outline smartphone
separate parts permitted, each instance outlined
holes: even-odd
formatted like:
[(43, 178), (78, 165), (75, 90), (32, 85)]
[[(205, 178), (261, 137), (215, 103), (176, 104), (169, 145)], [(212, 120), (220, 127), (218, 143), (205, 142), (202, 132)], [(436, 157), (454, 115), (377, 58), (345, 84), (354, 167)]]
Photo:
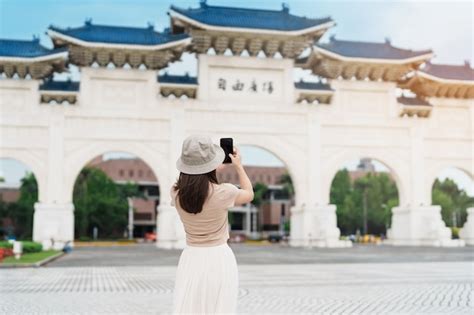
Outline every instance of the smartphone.
[(220, 141), (220, 145), (223, 149), (225, 153), (225, 158), (223, 162), (225, 164), (232, 163), (232, 161), (228, 154), (231, 153), (233, 154), (233, 139), (231, 138), (221, 138)]

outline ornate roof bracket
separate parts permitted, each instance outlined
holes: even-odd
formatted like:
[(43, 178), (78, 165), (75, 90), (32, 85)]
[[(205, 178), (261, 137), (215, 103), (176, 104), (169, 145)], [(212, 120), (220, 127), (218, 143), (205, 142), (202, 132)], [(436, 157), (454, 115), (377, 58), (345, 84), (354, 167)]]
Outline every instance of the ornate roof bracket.
[(278, 52), (285, 58), (295, 58), (300, 55), (302, 51), (320, 39), (327, 29), (335, 25), (334, 21), (329, 17), (317, 19), (296, 16), (289, 13), (289, 8), (285, 6), (281, 11), (212, 6), (202, 3), (200, 7), (187, 9), (171, 6), (169, 13), (171, 18), (172, 32), (176, 34), (188, 33), (193, 37), (191, 51), (199, 53), (206, 53), (212, 47), (218, 55), (224, 54), (228, 49), (235, 55), (239, 55), (246, 50), (250, 56), (255, 56), (262, 52), (268, 57), (273, 57)]
[(296, 102), (301, 103), (305, 102), (309, 104), (330, 104), (334, 93), (334, 90), (331, 89), (329, 85), (321, 83), (306, 82), (302, 81), (295, 82), (295, 86)]
[(426, 97), (453, 98), (457, 98), (474, 99), (474, 85), (450, 84), (445, 84), (437, 82), (426, 80), (421, 80), (411, 79), (413, 80), (406, 81), (400, 84), (401, 87), (410, 89), (411, 90), (418, 95)]
[(426, 118), (430, 116), (433, 106), (426, 101), (415, 97), (398, 97), (397, 100), (399, 108), (399, 117), (415, 117)]
[(198, 86), (197, 79), (196, 77), (192, 77), (187, 74), (183, 75), (170, 75), (166, 73), (157, 78), (159, 83), (160, 89), (160, 94), (164, 97), (168, 97), (172, 95), (177, 98), (181, 98), (184, 94), (187, 98), (196, 98)]
[(355, 41), (337, 40), (331, 36), (330, 42), (323, 44), (316, 43), (313, 47), (313, 51), (308, 57), (302, 58), (297, 60), (296, 65), (306, 69), (310, 69), (314, 74), (333, 79), (337, 79), (341, 78), (347, 80), (355, 79), (360, 80), (385, 81), (397, 82), (410, 72), (416, 69), (433, 55), (432, 50), (419, 51), (415, 51), (398, 48), (391, 45), (390, 40), (383, 43), (357, 42)]
[(427, 63), (424, 68), (414, 72), (411, 77), (399, 82), (400, 87), (409, 89), (421, 97), (457, 98), (472, 99), (474, 98), (474, 69), (471, 68), (469, 63), (465, 63), (464, 65), (448, 65)]
[(37, 80), (51, 76), (55, 72), (63, 72), (67, 66), (66, 65), (67, 61), (63, 59), (56, 60), (40, 62), (26, 62), (22, 63), (18, 62), (0, 62), (0, 74), (5, 74), (7, 78), (12, 78), (16, 74), (19, 78), (24, 79), (29, 75), (30, 75), (32, 79), (36, 79)]
[(44, 83), (40, 85), (39, 89), (40, 97), (40, 103), (45, 104), (50, 104), (54, 102), (58, 104), (64, 104), (65, 101), (71, 105), (76, 104), (78, 99), (80, 83), (69, 80), (65, 81), (54, 81), (51, 79), (47, 79)]
[(180, 59), (183, 50), (148, 51), (136, 50), (129, 50), (125, 49), (121, 50), (105, 48), (91, 48), (74, 45), (70, 45), (69, 47), (71, 63), (80, 66), (90, 66), (97, 61), (98, 66), (105, 67), (111, 62), (116, 67), (122, 67), (126, 64), (135, 69), (143, 65), (148, 69), (161, 69), (167, 67), (169, 63)]
[(341, 78), (346, 80), (355, 79), (360, 80), (383, 81), (397, 82), (408, 73), (416, 68), (419, 64), (393, 64), (373, 63), (368, 60), (367, 62), (355, 61), (343, 61), (330, 58), (326, 58), (322, 55), (315, 55), (317, 56), (312, 56), (305, 60), (299, 61), (298, 60), (297, 65), (305, 69), (310, 69), (313, 73), (313, 74), (332, 79), (337, 79)]
[(80, 66), (90, 66), (95, 63), (102, 67), (106, 67), (111, 63), (117, 67), (123, 67), (126, 63), (132, 68), (138, 68), (143, 65), (148, 69), (153, 69), (153, 70), (165, 68), (169, 63), (180, 59), (183, 52), (192, 40), (185, 34), (172, 35), (167, 29), (162, 32), (155, 31), (152, 26), (144, 28), (97, 25), (91, 23), (91, 21), (86, 21), (84, 26), (75, 28), (62, 29), (54, 26), (50, 26), (47, 33), (52, 38), (53, 42), (56, 47), (67, 47), (69, 51), (69, 56), (71, 63)]
[(55, 72), (63, 72), (67, 66), (67, 60), (68, 54), (66, 49), (48, 49), (40, 45), (38, 37), (30, 41), (20, 40), (12, 40), (0, 39), (0, 74), (4, 74), (8, 78), (13, 78), (16, 74), (20, 79), (25, 79), (29, 75), (31, 78), (36, 80), (49, 77)]
[(214, 49), (217, 55), (223, 55), (229, 49), (233, 55), (240, 56), (243, 51), (247, 51), (250, 56), (255, 56), (262, 52), (268, 57), (274, 57), (277, 52), (286, 58), (295, 58), (300, 55), (305, 48), (311, 45), (313, 39), (307, 38), (292, 38), (285, 36), (273, 36), (265, 35), (222, 32), (212, 32), (201, 30), (189, 30), (192, 37), (192, 44), (190, 50), (194, 52), (202, 54), (207, 53), (210, 48)]
[(312, 104), (329, 104), (331, 103), (333, 94), (331, 93), (323, 93), (313, 92), (301, 91), (297, 91), (298, 95), (296, 101), (298, 103), (307, 102), (305, 103)]
[(64, 104), (65, 102), (71, 104), (69, 105), (73, 105), (77, 104), (78, 92), (64, 92), (44, 91), (40, 91), (40, 103), (45, 104), (51, 104), (54, 102), (58, 104)]
[(164, 97), (168, 97), (171, 95), (175, 96), (176, 98), (180, 98), (184, 95), (188, 97), (189, 98), (196, 98), (197, 92), (197, 86), (183, 85), (169, 84), (163, 83), (165, 84), (160, 84), (160, 94)]

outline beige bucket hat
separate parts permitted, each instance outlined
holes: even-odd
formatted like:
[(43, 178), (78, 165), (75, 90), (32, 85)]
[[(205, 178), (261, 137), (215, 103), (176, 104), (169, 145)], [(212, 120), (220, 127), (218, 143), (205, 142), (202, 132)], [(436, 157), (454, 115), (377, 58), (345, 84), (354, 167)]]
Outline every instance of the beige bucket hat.
[(197, 174), (205, 174), (217, 168), (224, 161), (225, 153), (223, 149), (218, 145), (214, 144), (209, 136), (201, 135), (191, 135), (184, 140), (183, 142), (181, 155), (176, 162), (176, 166), (179, 171), (186, 174), (196, 175)]

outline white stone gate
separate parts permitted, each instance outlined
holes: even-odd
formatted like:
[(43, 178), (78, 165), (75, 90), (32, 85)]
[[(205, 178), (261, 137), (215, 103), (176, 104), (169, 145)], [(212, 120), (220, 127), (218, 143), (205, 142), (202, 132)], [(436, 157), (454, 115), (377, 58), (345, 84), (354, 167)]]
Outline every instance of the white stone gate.
[[(297, 32), (240, 29), (229, 26), (225, 31), (177, 12), (171, 8), (175, 35), (168, 35), (167, 42), (156, 44), (98, 42), (53, 27), (48, 31), (57, 48), (44, 56), (0, 56), (1, 71), (6, 78), (0, 81), (1, 139), (0, 158), (14, 158), (28, 165), (36, 176), (39, 187), (39, 201), (35, 206), (33, 238), (50, 248), (52, 239), (56, 247), (74, 239), (74, 209), (72, 198), (74, 182), (81, 169), (94, 157), (110, 151), (128, 152), (144, 160), (156, 174), (160, 183), (161, 201), (158, 210), (158, 246), (164, 248), (182, 248), (185, 244), (184, 230), (167, 193), (178, 175), (175, 166), (184, 137), (194, 133), (209, 134), (217, 144), (219, 137), (233, 137), (236, 145), (254, 145), (270, 151), (284, 162), (294, 182), (296, 205), (292, 208), (290, 246), (347, 247), (339, 238), (334, 205), (329, 204), (330, 186), (335, 173), (348, 161), (364, 157), (376, 159), (389, 167), (397, 184), (401, 204), (394, 209), (389, 238), (394, 245), (452, 245), (451, 233), (442, 220), (439, 207), (431, 203), (431, 187), (440, 170), (448, 166), (459, 168), (473, 176), (474, 114), (472, 77), (466, 79), (464, 72), (472, 72), (470, 66), (448, 66), (451, 77), (439, 72), (419, 69), (432, 55), (431, 51), (413, 52), (410, 56), (363, 57), (339, 49), (339, 45), (368, 45), (360, 42), (345, 42), (332, 38), (330, 44), (312, 46), (308, 38), (317, 40), (333, 22), (325, 21)], [(186, 76), (158, 75), (157, 71), (178, 58), (184, 50), (197, 52), (199, 68), (197, 80)], [(80, 87), (70, 82), (55, 82), (47, 78), (54, 71), (61, 71), (67, 61), (79, 65), (81, 73)], [(323, 78), (323, 83), (293, 82), (293, 70), (296, 66), (311, 69), (316, 78)], [(400, 97), (396, 89), (411, 89), (418, 97)], [(304, 48), (311, 50), (305, 58), (296, 58)], [(110, 27), (107, 32), (124, 32), (122, 27)], [(85, 27), (96, 27), (99, 34), (102, 30), (88, 20)], [(218, 55), (205, 54), (212, 47)], [(51, 104), (68, 100), (71, 105)], [(389, 42), (371, 45), (386, 45), (397, 51)], [(267, 58), (254, 56), (263, 51)], [(148, 27), (142, 32), (156, 32)], [(246, 50), (251, 56), (240, 56)], [(223, 55), (230, 50), (234, 56)], [(34, 39), (30, 44), (40, 46)], [(122, 68), (126, 62), (130, 69)]]

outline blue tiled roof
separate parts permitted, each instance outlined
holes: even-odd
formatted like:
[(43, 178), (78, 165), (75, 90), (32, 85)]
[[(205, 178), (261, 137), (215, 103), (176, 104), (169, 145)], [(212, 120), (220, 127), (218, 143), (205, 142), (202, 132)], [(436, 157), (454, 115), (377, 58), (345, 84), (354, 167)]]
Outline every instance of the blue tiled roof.
[(164, 83), (183, 84), (197, 84), (197, 79), (196, 77), (192, 77), (187, 74), (183, 75), (170, 75), (166, 73), (163, 75), (158, 76), (158, 82)]
[(65, 91), (72, 92), (79, 91), (80, 82), (76, 81), (66, 80), (68, 81), (54, 81), (50, 79), (49, 79), (44, 82), (44, 83), (40, 85), (39, 89), (41, 90), (54, 91)]
[(317, 43), (316, 46), (343, 56), (349, 57), (360, 58), (387, 59), (393, 59), (400, 60), (432, 53), (432, 50), (428, 50), (416, 51), (398, 48), (391, 45), (389, 39), (382, 43), (341, 40), (336, 40), (334, 36), (331, 36), (329, 43)]
[(67, 51), (67, 48), (50, 49), (43, 47), (39, 42), (39, 38), (35, 38), (29, 41), (27, 40), (0, 39), (0, 57), (14, 57), (31, 58), (45, 56)]
[(427, 62), (425, 66), (421, 71), (434, 76), (445, 79), (460, 80), (474, 81), (474, 70), (467, 61), (462, 65), (435, 64)]
[(320, 90), (333, 91), (331, 87), (327, 84), (326, 84), (319, 82), (305, 82), (301, 80), (299, 82), (295, 82), (294, 84), (296, 89), (313, 90)]
[(306, 29), (332, 21), (329, 17), (317, 19), (296, 16), (289, 13), (288, 7), (284, 6), (282, 10), (267, 10), (214, 6), (210, 6), (202, 1), (200, 8), (194, 8), (184, 9), (172, 5), (170, 9), (189, 18), (204, 24), (215, 26), (228, 27), (258, 29), (286, 31), (294, 31)]
[(95, 25), (88, 19), (83, 26), (74, 28), (61, 28), (50, 25), (49, 29), (62, 34), (88, 42), (121, 44), (138, 45), (158, 45), (180, 40), (181, 40), (190, 36), (186, 34), (171, 34), (166, 28), (164, 32), (158, 32), (154, 30), (153, 26), (149, 26), (144, 28), (132, 27), (101, 25)]

